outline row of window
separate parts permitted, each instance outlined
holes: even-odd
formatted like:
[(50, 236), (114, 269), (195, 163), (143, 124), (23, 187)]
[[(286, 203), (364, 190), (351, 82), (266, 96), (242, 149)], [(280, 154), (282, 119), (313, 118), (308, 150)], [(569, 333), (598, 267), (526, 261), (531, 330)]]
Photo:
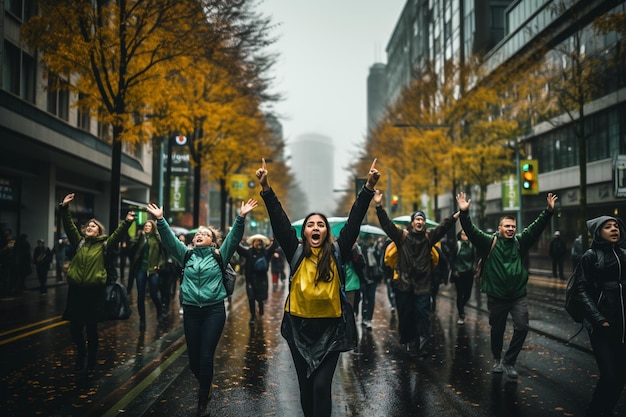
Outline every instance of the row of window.
[[(585, 133), (588, 139), (586, 149), (588, 163), (612, 157), (618, 154), (626, 154), (626, 102), (612, 108), (589, 116), (585, 121)], [(538, 158), (542, 173), (577, 166), (579, 161), (579, 153), (578, 140), (572, 123), (550, 131), (531, 140), (532, 155)]]

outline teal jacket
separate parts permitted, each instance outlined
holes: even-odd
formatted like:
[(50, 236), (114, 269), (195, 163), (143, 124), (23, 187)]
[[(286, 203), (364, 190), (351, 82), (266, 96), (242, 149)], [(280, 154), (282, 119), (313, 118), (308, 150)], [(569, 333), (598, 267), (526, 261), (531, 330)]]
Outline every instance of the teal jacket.
[[(528, 273), (522, 262), (523, 256), (538, 239), (552, 217), (552, 213), (545, 208), (530, 225), (512, 239), (498, 238), (494, 247), (484, 264), (482, 276), (482, 291), (489, 296), (505, 300), (513, 300), (525, 296), (527, 291)], [(460, 211), (460, 222), (469, 239), (482, 255), (489, 253), (494, 235), (486, 233), (478, 229), (472, 222), (467, 211)]]
[[(216, 247), (198, 247), (191, 249), (192, 253), (184, 269), (182, 282), (180, 287), (181, 301), (183, 305), (189, 305), (199, 307), (204, 307), (220, 303), (227, 296), (223, 281), (221, 268), (213, 256)], [(161, 236), (161, 240), (168, 252), (181, 266), (184, 262), (188, 247), (177, 239), (164, 218), (157, 220), (157, 228)], [(219, 249), (224, 265), (228, 262), (235, 252), (243, 236), (245, 227), (245, 218), (238, 215), (231, 230), (227, 235)]]

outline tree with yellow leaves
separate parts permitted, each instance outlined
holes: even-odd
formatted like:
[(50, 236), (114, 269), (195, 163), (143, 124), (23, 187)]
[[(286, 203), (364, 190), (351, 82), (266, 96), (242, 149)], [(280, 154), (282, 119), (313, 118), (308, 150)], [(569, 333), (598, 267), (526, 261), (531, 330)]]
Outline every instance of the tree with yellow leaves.
[(122, 141), (130, 143), (149, 140), (151, 136), (145, 115), (153, 111), (155, 91), (164, 87), (163, 82), (183, 57), (201, 57), (216, 62), (225, 62), (224, 67), (233, 68), (251, 49), (264, 47), (268, 43), (264, 31), (268, 25), (267, 21), (246, 11), (241, 2), (224, 2), (216, 0), (124, 0), (116, 1), (100, 0), (90, 1), (50, 0), (39, 4), (40, 14), (30, 19), (22, 28), (22, 38), (30, 45), (38, 49), (49, 76), (56, 75), (72, 82), (64, 84), (74, 91), (83, 93), (80, 105), (97, 113), (100, 122), (110, 124), (112, 131), (111, 198), (109, 225), (112, 227), (118, 223), (119, 215)]

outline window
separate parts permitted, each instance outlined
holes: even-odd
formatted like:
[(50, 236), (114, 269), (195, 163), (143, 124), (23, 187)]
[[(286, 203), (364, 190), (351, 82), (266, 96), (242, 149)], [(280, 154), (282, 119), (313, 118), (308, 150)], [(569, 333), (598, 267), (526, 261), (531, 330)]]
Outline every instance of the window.
[(18, 19), (22, 21), (25, 21), (36, 14), (35, 1), (33, 0), (5, 0), (5, 10)]
[(18, 96), (20, 92), (20, 83), (19, 79), (21, 54), (19, 48), (8, 42), (5, 42), (5, 52), (3, 62), (3, 76), (2, 85), (3, 89), (8, 91)]
[(5, 53), (3, 57), (3, 70), (2, 89), (10, 92), (32, 103), (35, 103), (35, 79), (36, 67), (34, 58), (25, 53), (19, 48), (11, 43), (5, 41)]
[(98, 137), (103, 141), (107, 143), (111, 143), (112, 139), (112, 128), (110, 123), (103, 122), (102, 120), (105, 120), (106, 112), (102, 109), (99, 110), (98, 125)]
[(83, 93), (79, 93), (79, 102), (81, 102), (77, 108), (78, 117), (77, 118), (77, 126), (81, 129), (88, 131), (90, 130), (90, 124), (91, 118), (90, 111), (89, 107), (82, 102), (87, 99), (87, 95)]
[(53, 114), (67, 122), (69, 118), (69, 87), (68, 83), (57, 75), (51, 73), (48, 80), (47, 108), (48, 112)]

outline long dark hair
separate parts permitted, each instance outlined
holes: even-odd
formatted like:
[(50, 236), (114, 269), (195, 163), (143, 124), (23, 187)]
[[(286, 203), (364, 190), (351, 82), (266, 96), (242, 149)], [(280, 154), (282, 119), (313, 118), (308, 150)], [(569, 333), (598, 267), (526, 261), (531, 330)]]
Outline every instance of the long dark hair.
[(304, 257), (310, 257), (312, 253), (312, 249), (308, 242), (308, 240), (304, 238), (304, 230), (309, 218), (314, 215), (319, 215), (323, 220), (326, 226), (327, 232), (326, 239), (322, 243), (317, 265), (317, 271), (315, 279), (315, 285), (320, 281), (329, 282), (334, 279), (334, 273), (331, 267), (331, 263), (333, 248), (333, 242), (334, 238), (327, 217), (321, 213), (314, 212), (307, 215), (304, 220), (301, 227), (301, 232), (303, 248), (303, 253)]

